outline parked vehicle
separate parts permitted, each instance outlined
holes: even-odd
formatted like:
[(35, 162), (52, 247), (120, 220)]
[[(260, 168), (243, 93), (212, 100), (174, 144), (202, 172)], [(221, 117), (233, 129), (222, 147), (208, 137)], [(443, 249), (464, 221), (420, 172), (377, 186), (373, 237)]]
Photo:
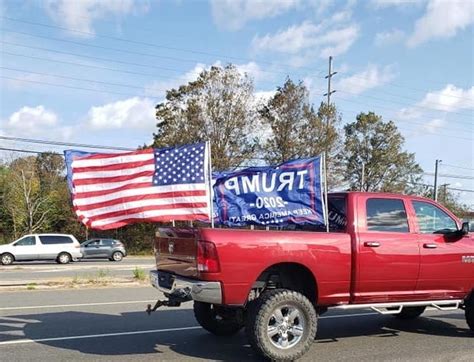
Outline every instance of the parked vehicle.
[(81, 251), (83, 255), (83, 258), (106, 258), (112, 261), (121, 261), (127, 254), (126, 250), (124, 246), (119, 240), (111, 239), (91, 239), (81, 243)]
[(61, 234), (29, 234), (9, 244), (4, 245), (0, 245), (0, 264), (7, 265), (11, 264), (15, 261), (52, 260), (56, 260), (59, 264), (66, 264), (74, 260), (74, 261), (82, 257), (79, 243), (73, 235)]
[(402, 319), (413, 319), (421, 315), (428, 306), (443, 310), (462, 308), (469, 328), (474, 331), (474, 235), (469, 233), (469, 224), (461, 222), (444, 207), (429, 199), (395, 194), (350, 192), (329, 194), (330, 232), (304, 231), (276, 231), (210, 228), (161, 228), (154, 244), (157, 270), (150, 273), (151, 284), (164, 293), (167, 299), (148, 306), (149, 313), (162, 305), (175, 306), (193, 299), (195, 317), (203, 328), (216, 335), (232, 335), (245, 328), (250, 342), (257, 352), (272, 360), (292, 360), (301, 357), (311, 346), (316, 334), (318, 317), (330, 308), (348, 309), (367, 308)]

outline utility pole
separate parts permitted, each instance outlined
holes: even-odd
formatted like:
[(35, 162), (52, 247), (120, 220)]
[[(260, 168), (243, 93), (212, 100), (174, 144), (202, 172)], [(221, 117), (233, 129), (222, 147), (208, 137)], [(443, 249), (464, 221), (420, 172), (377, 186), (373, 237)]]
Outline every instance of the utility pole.
[(437, 159), (435, 162), (435, 167), (434, 184), (434, 189), (433, 198), (436, 202), (437, 201), (438, 195), (438, 172), (439, 164), (443, 161)]
[(333, 72), (332, 69), (332, 61), (333, 59), (331, 55), (329, 58), (329, 62), (328, 75), (324, 77), (328, 80), (327, 89), (327, 93), (324, 94), (324, 96), (327, 96), (327, 105), (329, 106), (331, 102), (330, 101), (331, 94), (335, 93), (337, 91), (335, 90), (331, 90), (331, 78), (338, 72)]
[(365, 164), (363, 161), (362, 165), (361, 176), (361, 180), (360, 191), (364, 191), (365, 174)]

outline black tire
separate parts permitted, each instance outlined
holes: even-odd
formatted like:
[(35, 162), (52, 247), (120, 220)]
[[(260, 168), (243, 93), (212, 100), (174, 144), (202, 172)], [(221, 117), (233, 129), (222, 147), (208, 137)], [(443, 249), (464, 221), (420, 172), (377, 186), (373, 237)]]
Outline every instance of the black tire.
[(0, 264), (5, 265), (11, 265), (13, 262), (15, 260), (13, 255), (9, 253), (5, 253), (1, 255), (0, 260)]
[(112, 261), (113, 261), (117, 262), (122, 261), (123, 257), (123, 253), (119, 251), (115, 251), (111, 256), (109, 260)]
[(243, 326), (243, 324), (237, 320), (236, 312), (229, 310), (218, 310), (223, 307), (216, 306), (212, 304), (195, 301), (193, 306), (195, 318), (202, 327), (211, 333), (218, 336), (230, 336), (236, 334)]
[[(283, 289), (275, 289), (264, 293), (255, 301), (253, 301), (249, 307), (247, 315), (246, 332), (250, 343), (255, 350), (263, 356), (271, 360), (284, 361), (292, 361), (301, 357), (309, 350), (315, 338), (317, 329), (317, 313), (312, 303), (303, 295), (295, 291)], [(294, 310), (298, 311), (297, 317), (292, 317)], [(299, 335), (293, 334), (298, 330)], [(284, 322), (278, 322), (278, 318)], [(285, 307), (287, 311), (285, 316)], [(281, 345), (286, 343), (286, 346)]]
[(61, 252), (56, 259), (57, 263), (62, 264), (67, 264), (71, 262), (72, 258), (70, 254), (65, 252)]
[(465, 315), (466, 321), (472, 332), (473, 331), (474, 333), (474, 292), (472, 292), (469, 297), (465, 300)]
[(414, 319), (418, 317), (424, 312), (426, 307), (424, 306), (416, 306), (414, 307), (403, 307), (402, 311), (399, 313), (394, 315), (395, 317), (399, 319), (406, 320)]

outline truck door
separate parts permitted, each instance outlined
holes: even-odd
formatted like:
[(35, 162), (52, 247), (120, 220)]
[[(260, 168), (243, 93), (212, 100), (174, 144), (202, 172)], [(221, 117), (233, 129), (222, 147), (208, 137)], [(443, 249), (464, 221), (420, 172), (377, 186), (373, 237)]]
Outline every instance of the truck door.
[(356, 302), (393, 301), (398, 301), (406, 299), (412, 299), (416, 286), (419, 271), (420, 257), (418, 239), (413, 226), (409, 222), (407, 215), (405, 200), (401, 198), (372, 197), (367, 195), (361, 195), (358, 200), (358, 251), (356, 257), (357, 270), (356, 283), (354, 290), (354, 294)]
[(423, 200), (412, 200), (412, 204), (416, 218), (421, 255), (420, 275), (415, 292), (424, 298), (435, 299), (451, 297), (462, 297), (474, 287), (474, 266), (467, 257), (474, 255), (474, 242), (472, 234), (461, 237), (448, 236), (448, 232), (457, 230), (457, 224), (454, 218), (434, 203)]

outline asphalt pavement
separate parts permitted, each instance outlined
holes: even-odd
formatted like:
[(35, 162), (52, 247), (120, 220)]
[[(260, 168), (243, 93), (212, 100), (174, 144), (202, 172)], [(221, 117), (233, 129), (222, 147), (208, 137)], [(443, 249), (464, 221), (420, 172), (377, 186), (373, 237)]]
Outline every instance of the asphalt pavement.
[[(160, 294), (150, 287), (115, 288), (72, 290), (0, 292), (0, 360), (11, 361), (37, 361), (92, 360), (97, 361), (160, 360), (222, 360), (226, 361), (259, 360), (250, 347), (243, 332), (231, 338), (219, 338), (211, 335), (199, 327), (193, 316), (190, 302), (179, 308), (163, 308), (149, 316), (144, 311), (147, 303), (154, 301)], [(309, 352), (302, 361), (352, 360), (365, 361), (471, 361), (474, 354), (474, 335), (469, 331), (462, 310), (448, 312), (428, 311), (415, 321), (400, 321), (390, 316), (379, 315), (369, 310), (362, 310), (354, 312), (340, 311), (328, 313), (320, 317), (317, 338)]]
[(0, 286), (21, 282), (25, 283), (67, 278), (88, 278), (96, 276), (100, 274), (112, 278), (132, 277), (134, 268), (140, 268), (147, 272), (155, 267), (155, 261), (153, 256), (143, 257), (135, 257), (131, 256), (125, 258), (119, 262), (112, 262), (106, 259), (85, 259), (65, 265), (58, 264), (53, 261), (21, 262), (16, 262), (12, 265), (4, 266), (0, 265)]

